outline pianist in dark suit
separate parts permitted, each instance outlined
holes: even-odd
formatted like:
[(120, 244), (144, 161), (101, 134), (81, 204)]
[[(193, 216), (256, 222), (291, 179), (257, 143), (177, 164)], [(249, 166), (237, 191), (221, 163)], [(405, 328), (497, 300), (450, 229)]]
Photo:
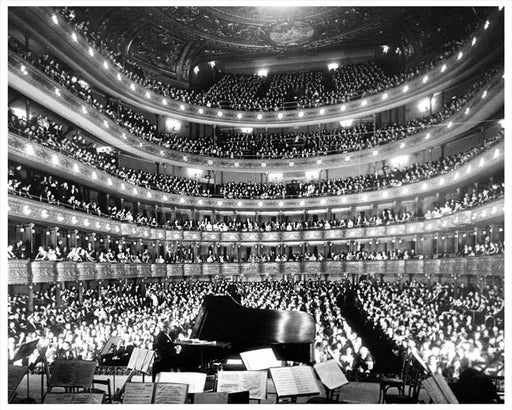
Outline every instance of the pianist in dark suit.
[(175, 360), (176, 362), (176, 352), (173, 338), (170, 333), (171, 331), (171, 324), (166, 320), (162, 325), (162, 330), (157, 335), (154, 340), (153, 347), (156, 353), (155, 362), (154, 360), (152, 377), (154, 382), (157, 374), (160, 372), (167, 372), (176, 367)]

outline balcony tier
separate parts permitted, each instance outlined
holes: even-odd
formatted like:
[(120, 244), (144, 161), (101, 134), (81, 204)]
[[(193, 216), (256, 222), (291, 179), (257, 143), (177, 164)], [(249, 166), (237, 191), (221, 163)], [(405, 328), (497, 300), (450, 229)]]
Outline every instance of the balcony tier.
[(222, 246), (228, 246), (236, 243), (244, 246), (258, 244), (265, 246), (276, 246), (280, 244), (291, 245), (301, 243), (329, 242), (333, 243), (355, 240), (421, 235), (430, 235), (451, 230), (466, 228), (478, 224), (502, 222), (504, 218), (505, 203), (503, 198), (469, 209), (435, 219), (397, 224), (358, 228), (342, 229), (262, 232), (230, 232), (185, 231), (138, 226), (130, 223), (117, 221), (31, 200), (24, 198), (10, 195), (8, 201), (9, 218), (16, 221), (27, 222), (33, 222), (72, 229), (97, 232), (109, 235), (122, 236), (126, 239), (141, 239), (155, 241), (199, 242), (205, 245), (218, 244)]
[(497, 11), (489, 18), (490, 25), (487, 29), (482, 28), (474, 34), (475, 41), (468, 41), (461, 51), (450, 57), (443, 65), (437, 66), (427, 73), (395, 88), (358, 100), (347, 103), (297, 111), (269, 112), (237, 111), (200, 107), (164, 97), (133, 83), (97, 52), (89, 53), (90, 44), (79, 33), (75, 33), (77, 41), (72, 40), (74, 31), (66, 22), (59, 18), (59, 25), (53, 22), (51, 8), (32, 7), (34, 8), (21, 8), (10, 15), (10, 19), (18, 26), (25, 29), (39, 40), (45, 42), (56, 56), (70, 66), (80, 71), (87, 80), (107, 93), (135, 106), (163, 115), (168, 115), (185, 120), (200, 123), (224, 125), (234, 127), (264, 127), (268, 128), (307, 125), (357, 118), (400, 106), (451, 86), (464, 77), (482, 68), (495, 53), (503, 51), (503, 45), (488, 44), (501, 14)]
[(83, 185), (93, 186), (97, 189), (129, 200), (153, 203), (157, 203), (163, 206), (175, 205), (179, 207), (191, 209), (207, 209), (247, 211), (272, 210), (276, 211), (314, 209), (317, 213), (326, 208), (390, 202), (396, 199), (414, 198), (418, 196), (453, 190), (463, 182), (477, 181), (483, 175), (498, 171), (504, 167), (504, 141), (499, 141), (463, 165), (445, 174), (426, 180), (392, 188), (347, 195), (285, 199), (227, 199), (223, 198), (183, 196), (145, 188), (125, 182), (107, 173), (36, 143), (9, 132), (8, 137), (9, 159), (67, 178)]

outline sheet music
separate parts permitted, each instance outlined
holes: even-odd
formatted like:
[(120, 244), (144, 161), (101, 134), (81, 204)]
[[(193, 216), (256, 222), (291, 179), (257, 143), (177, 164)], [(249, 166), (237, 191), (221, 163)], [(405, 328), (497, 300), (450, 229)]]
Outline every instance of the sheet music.
[(162, 372), (157, 374), (156, 381), (158, 383), (177, 383), (188, 384), (188, 393), (200, 393), (204, 391), (205, 384), (206, 380), (206, 374), (197, 372)]
[(144, 373), (148, 373), (149, 368), (153, 361), (155, 352), (151, 350), (140, 348), (135, 347), (133, 350), (128, 363), (127, 368), (143, 372)]
[(148, 382), (144, 383), (140, 382), (130, 382), (126, 384), (123, 401), (123, 404), (151, 404), (153, 396), (154, 384)]
[(320, 392), (314, 375), (313, 368), (308, 366), (295, 366), (293, 367), (288, 367), (270, 368), (271, 375), (275, 386), (278, 397), (314, 394), (319, 394)]
[(186, 402), (188, 391), (188, 385), (184, 384), (172, 383), (156, 383), (155, 388), (155, 393), (154, 404), (185, 404)]
[(437, 374), (426, 379), (421, 382), (425, 390), (435, 404), (457, 404), (458, 402), (457, 398), (453, 393), (446, 381), (442, 375)]
[(258, 399), (262, 400), (266, 399), (267, 381), (267, 371), (218, 371), (217, 388), (217, 392), (230, 392), (249, 391), (250, 399)]
[(425, 390), (435, 404), (443, 404), (447, 403), (441, 391), (438, 387), (433, 377), (428, 377), (430, 378), (425, 379), (422, 381), (422, 385)]
[(435, 374), (437, 375), (434, 375), (434, 379), (437, 383), (439, 387), (443, 392), (445, 397), (446, 397), (448, 403), (452, 404), (456, 404), (459, 403), (451, 388), (450, 388), (443, 375), (439, 374)]
[(272, 349), (270, 348), (264, 348), (240, 353), (243, 362), (247, 370), (263, 370), (268, 369), (272, 367), (278, 367), (282, 366), (281, 361), (278, 361)]
[(154, 359), (155, 353), (155, 351), (151, 350), (146, 350), (140, 369), (137, 369), (142, 372), (147, 374), (149, 370), (149, 368), (152, 364)]
[(134, 369), (139, 371), (142, 369), (145, 357), (147, 353), (147, 350), (142, 348), (138, 350)]
[(315, 364), (314, 368), (318, 375), (321, 381), (329, 390), (333, 390), (346, 384), (348, 384), (348, 381), (343, 372), (338, 364), (334, 359), (330, 359), (325, 362)]
[(134, 350), (133, 348), (127, 367), (129, 369), (135, 369), (136, 362), (139, 355), (139, 351), (143, 349), (137, 348), (139, 347), (134, 347)]

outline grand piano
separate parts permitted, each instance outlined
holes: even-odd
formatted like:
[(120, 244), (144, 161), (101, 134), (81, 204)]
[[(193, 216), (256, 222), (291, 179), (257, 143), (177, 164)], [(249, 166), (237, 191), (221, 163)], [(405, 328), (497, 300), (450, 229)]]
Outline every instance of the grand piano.
[(240, 352), (267, 347), (271, 347), (274, 351), (278, 360), (311, 363), (313, 359), (313, 345), (315, 334), (315, 323), (313, 317), (307, 313), (298, 311), (270, 310), (243, 307), (228, 295), (208, 295), (205, 299), (196, 319), (190, 338), (217, 342), (213, 344), (183, 344), (180, 356), (181, 368), (188, 370), (194, 370), (201, 363), (213, 361), (221, 361), (227, 358), (236, 357)]

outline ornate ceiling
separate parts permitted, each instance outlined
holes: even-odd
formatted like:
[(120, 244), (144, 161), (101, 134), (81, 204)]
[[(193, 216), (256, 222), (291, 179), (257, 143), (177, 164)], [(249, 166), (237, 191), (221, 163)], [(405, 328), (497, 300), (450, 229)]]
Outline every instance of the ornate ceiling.
[(116, 50), (139, 62), (147, 63), (178, 78), (185, 79), (191, 66), (203, 61), (253, 57), (265, 57), (303, 54), (307, 52), (370, 47), (386, 44), (396, 44), (406, 37), (409, 44), (418, 37), (429, 38), (434, 36), (428, 33), (447, 32), (475, 17), (475, 8), (385, 7), (99, 7), (95, 8), (77, 8), (77, 18), (90, 21), (90, 28), (111, 43)]

